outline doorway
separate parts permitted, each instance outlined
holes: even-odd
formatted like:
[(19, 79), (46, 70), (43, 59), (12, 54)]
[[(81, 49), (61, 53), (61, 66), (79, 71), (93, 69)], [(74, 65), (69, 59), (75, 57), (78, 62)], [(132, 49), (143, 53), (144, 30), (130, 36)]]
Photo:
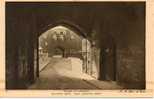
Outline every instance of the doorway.
[[(71, 67), (67, 66), (63, 66), (62, 68), (67, 67), (64, 69), (68, 68), (73, 71), (75, 72), (82, 73), (86, 73), (90, 75), (91, 63), (90, 64), (91, 58), (90, 41), (87, 39), (82, 35), (75, 30), (66, 26), (61, 25), (57, 25), (57, 26), (50, 28), (46, 31), (40, 35), (39, 40), (39, 72), (49, 64), (53, 62), (54, 59), (54, 62), (58, 62), (58, 60), (62, 60), (66, 65), (69, 60)], [(84, 40), (84, 44), (83, 42)], [(42, 62), (44, 63), (41, 63)]]
[(53, 57), (62, 58), (64, 57), (65, 50), (61, 47), (57, 47), (54, 49), (54, 53)]

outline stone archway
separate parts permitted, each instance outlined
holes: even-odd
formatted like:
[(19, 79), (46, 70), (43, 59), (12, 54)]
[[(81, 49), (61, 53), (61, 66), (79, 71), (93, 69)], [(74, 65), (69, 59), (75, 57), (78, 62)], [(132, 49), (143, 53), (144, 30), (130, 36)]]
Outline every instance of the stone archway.
[[(103, 44), (105, 45), (98, 47), (100, 48), (95, 48), (95, 47), (89, 52), (91, 55), (86, 54), (85, 63), (85, 68), (87, 68), (82, 70), (86, 71), (84, 72), (92, 76), (97, 79), (102, 80), (116, 80), (116, 70), (115, 50), (115, 44), (112, 43), (114, 42), (112, 37), (108, 36), (109, 37), (105, 37), (104, 41), (103, 39), (102, 41), (107, 44)], [(60, 25), (68, 28), (76, 32), (76, 33), (89, 41), (90, 44), (91, 42), (93, 40), (89, 39), (91, 40), (86, 39), (90, 37), (87, 37), (87, 33), (85, 32), (83, 28), (82, 28), (78, 25), (73, 22), (66, 20), (57, 20), (59, 21), (54, 21), (53, 23), (48, 25), (42, 29), (39, 33), (40, 36), (41, 34), (41, 32), (45, 31), (58, 26)], [(65, 52), (63, 48), (62, 47), (58, 47), (56, 48), (55, 49), (55, 53), (60, 55), (61, 53), (61, 57), (63, 57), (65, 56)], [(88, 46), (90, 47), (92, 45)], [(93, 60), (93, 61), (91, 60), (92, 58)], [(96, 54), (98, 55), (93, 55)], [(87, 42), (86, 44), (88, 44)], [(86, 49), (87, 51), (87, 48)], [(89, 69), (91, 70), (88, 70)]]
[[(73, 22), (66, 20), (57, 20), (59, 21), (55, 21), (51, 24), (50, 24), (43, 28), (41, 29), (43, 30), (39, 31), (39, 35), (38, 36), (42, 35), (43, 32), (44, 34), (44, 32), (49, 30), (58, 26), (62, 26), (67, 28), (73, 31), (78, 35), (82, 37), (87, 39), (87, 35), (85, 31), (83, 30), (85, 29), (83, 29), (78, 25)], [(61, 57), (65, 57), (65, 48), (64, 48), (60, 46), (56, 46), (54, 49), (54, 53), (55, 55), (59, 55)], [(39, 76), (39, 71), (38, 71), (40, 67), (39, 68), (39, 64), (37, 64), (37, 70), (36, 73), (38, 78)], [(39, 59), (38, 55), (39, 56), (38, 54), (37, 56), (38, 58), (36, 59)], [(68, 56), (67, 54), (66, 57)], [(87, 61), (86, 59), (85, 61)]]
[(47, 25), (38, 32), (38, 37), (40, 35), (47, 30), (51, 29), (52, 28), (60, 25), (68, 28), (74, 31), (79, 35), (83, 36), (83, 37), (87, 38), (87, 34), (86, 31), (77, 24), (75, 22), (67, 20), (60, 19), (58, 20), (57, 20)]
[(65, 49), (59, 46), (57, 47), (55, 47), (54, 50), (54, 56), (52, 57), (62, 57), (60, 58), (65, 57), (64, 52), (65, 54)]

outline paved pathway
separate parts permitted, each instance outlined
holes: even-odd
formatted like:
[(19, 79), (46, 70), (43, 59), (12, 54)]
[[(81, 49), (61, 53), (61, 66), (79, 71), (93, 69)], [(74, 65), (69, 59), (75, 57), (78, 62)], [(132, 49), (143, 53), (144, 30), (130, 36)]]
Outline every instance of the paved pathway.
[[(98, 85), (101, 84), (101, 87), (102, 85), (104, 88), (107, 84), (110, 85), (110, 84), (110, 83), (105, 84), (105, 86), (103, 86), (103, 83), (104, 82), (97, 83), (100, 82), (96, 80), (91, 79), (91, 81), (89, 78), (89, 81), (84, 79), (85, 76), (81, 74), (73, 72), (72, 71), (71, 63), (70, 59), (64, 58), (52, 58), (50, 62), (40, 73), (40, 77), (36, 80), (35, 84), (32, 85), (28, 88), (33, 89), (64, 89), (102, 89), (102, 87), (100, 88)], [(110, 88), (110, 87), (116, 88), (120, 88), (113, 85), (113, 87), (111, 83), (111, 86), (108, 87)], [(95, 81), (96, 81), (97, 85), (96, 84), (95, 86)], [(88, 79), (88, 76), (87, 77)]]

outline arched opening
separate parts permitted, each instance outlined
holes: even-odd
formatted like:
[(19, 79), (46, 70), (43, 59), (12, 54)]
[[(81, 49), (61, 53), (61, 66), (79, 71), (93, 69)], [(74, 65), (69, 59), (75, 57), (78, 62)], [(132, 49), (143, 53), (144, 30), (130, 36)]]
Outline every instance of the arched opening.
[(63, 50), (65, 49), (59, 46), (54, 48), (54, 53), (53, 57), (60, 57), (60, 58), (64, 57), (65, 50)]
[[(94, 83), (97, 87), (96, 83), (104, 83), (98, 80), (102, 81), (107, 80), (114, 81), (116, 78), (114, 63), (114, 46), (113, 41), (108, 39), (108, 38), (104, 39), (103, 43), (106, 43), (102, 45), (104, 46), (98, 46), (95, 40), (89, 39), (91, 37), (87, 37), (86, 32), (78, 26), (71, 23), (62, 21), (62, 22), (54, 24), (49, 25), (45, 28), (48, 29), (42, 33), (39, 34), (38, 48), (39, 52), (38, 58), (39, 60), (39, 64), (37, 68), (38, 68), (36, 72), (40, 80), (42, 79), (48, 81), (47, 85), (50, 83), (58, 83), (52, 81), (57, 81), (56, 79), (58, 78), (66, 80), (67, 79), (69, 79), (77, 81), (75, 83), (81, 80), (86, 79), (87, 82)], [(49, 86), (45, 88), (54, 88), (56, 87), (50, 85)], [(56, 88), (60, 88), (63, 83), (60, 85)], [(71, 81), (69, 82), (65, 85), (68, 86)], [(74, 86), (72, 86), (68, 88), (74, 88)], [(80, 87), (80, 85), (79, 85), (75, 87)], [(82, 88), (84, 88), (83, 85)], [(37, 87), (36, 85), (35, 88)]]
[(46, 31), (57, 26), (63, 26), (68, 28), (76, 33), (81, 36), (85, 38), (87, 38), (87, 34), (86, 31), (77, 24), (74, 23), (74, 22), (67, 20), (60, 19), (62, 20), (57, 20), (50, 24), (49, 24), (40, 30), (38, 34), (39, 34), (39, 36)]
[[(89, 69), (88, 65), (90, 65), (90, 59), (89, 61), (87, 57), (90, 57), (90, 52), (91, 42), (86, 38), (85, 34), (80, 31), (74, 27), (67, 24), (61, 24), (50, 28), (39, 36), (39, 48), (38, 46), (39, 52), (39, 71), (37, 71), (37, 75), (41, 76), (38, 78), (42, 78), (45, 75), (44, 70), (51, 70), (51, 71), (55, 72), (56, 70), (56, 75), (67, 77), (67, 76), (73, 78), (82, 79), (82, 74), (85, 73), (89, 74), (88, 69)], [(54, 72), (51, 76), (51, 78), (54, 74)], [(49, 76), (51, 72), (50, 71)], [(52, 69), (49, 68), (51, 67)]]

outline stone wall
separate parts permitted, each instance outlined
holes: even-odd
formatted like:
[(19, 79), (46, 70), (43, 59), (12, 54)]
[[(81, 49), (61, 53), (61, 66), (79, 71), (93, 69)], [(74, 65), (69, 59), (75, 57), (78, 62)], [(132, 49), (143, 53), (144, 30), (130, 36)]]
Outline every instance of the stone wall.
[(117, 50), (117, 81), (121, 83), (127, 88), (145, 88), (145, 62), (144, 58), (145, 60), (144, 50), (138, 49), (140, 48), (134, 47), (136, 48), (132, 48), (132, 50), (124, 49), (123, 50), (121, 49)]

